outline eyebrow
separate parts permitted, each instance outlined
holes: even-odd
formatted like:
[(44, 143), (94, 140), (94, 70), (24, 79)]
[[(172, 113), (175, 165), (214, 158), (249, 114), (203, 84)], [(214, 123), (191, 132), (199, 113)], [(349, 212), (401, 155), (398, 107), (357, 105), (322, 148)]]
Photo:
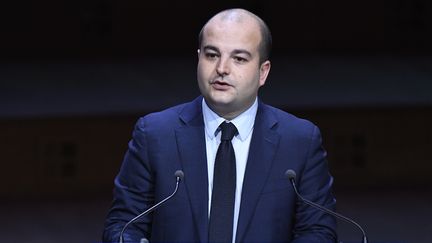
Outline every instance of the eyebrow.
[[(248, 56), (248, 57), (252, 57), (252, 54), (248, 51), (244, 49), (236, 49), (232, 51), (232, 54), (244, 54)], [(211, 45), (207, 45), (203, 47), (204, 51), (210, 50), (220, 53), (220, 52), (219, 48), (216, 47)]]
[(209, 50), (210, 50), (218, 52), (221, 52), (218, 50), (220, 49), (216, 47), (211, 45), (207, 45), (202, 48), (206, 51)]

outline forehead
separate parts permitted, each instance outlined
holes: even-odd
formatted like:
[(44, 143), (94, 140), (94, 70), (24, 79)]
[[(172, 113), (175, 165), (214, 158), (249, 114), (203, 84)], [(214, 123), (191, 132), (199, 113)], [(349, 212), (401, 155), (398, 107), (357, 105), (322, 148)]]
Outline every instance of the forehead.
[(238, 16), (216, 16), (209, 21), (204, 28), (202, 43), (203, 46), (209, 45), (222, 46), (237, 48), (247, 48), (253, 51), (257, 50), (260, 42), (261, 42), (261, 36), (260, 27), (258, 23), (255, 19), (250, 16)]

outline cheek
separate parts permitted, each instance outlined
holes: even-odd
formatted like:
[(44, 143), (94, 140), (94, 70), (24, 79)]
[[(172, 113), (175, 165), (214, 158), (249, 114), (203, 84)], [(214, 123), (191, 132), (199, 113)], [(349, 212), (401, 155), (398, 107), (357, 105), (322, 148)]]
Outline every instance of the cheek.
[(204, 72), (202, 65), (198, 64), (197, 69), (197, 77), (199, 82), (201, 82), (204, 78), (205, 75)]
[(203, 93), (207, 93), (210, 87), (208, 84), (209, 76), (206, 71), (202, 66), (198, 66), (197, 71), (197, 80), (198, 86), (202, 94)]
[(247, 90), (249, 92), (253, 92), (261, 86), (260, 83), (260, 73), (255, 70), (250, 70), (245, 74), (249, 74), (248, 75), (242, 74), (244, 75), (239, 76), (240, 80), (244, 80), (242, 82), (242, 86), (243, 90)]
[(199, 62), (197, 68), (197, 74), (199, 78), (204, 79), (208, 78), (209, 75), (211, 71), (208, 64), (207, 66), (205, 63), (201, 62)]

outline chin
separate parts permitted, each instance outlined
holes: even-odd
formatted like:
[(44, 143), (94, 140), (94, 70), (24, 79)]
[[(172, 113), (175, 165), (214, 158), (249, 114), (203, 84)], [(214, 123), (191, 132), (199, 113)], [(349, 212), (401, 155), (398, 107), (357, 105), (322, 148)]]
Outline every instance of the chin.
[(210, 97), (210, 100), (214, 105), (219, 106), (225, 106), (230, 104), (234, 101), (233, 100), (232, 98), (222, 97)]

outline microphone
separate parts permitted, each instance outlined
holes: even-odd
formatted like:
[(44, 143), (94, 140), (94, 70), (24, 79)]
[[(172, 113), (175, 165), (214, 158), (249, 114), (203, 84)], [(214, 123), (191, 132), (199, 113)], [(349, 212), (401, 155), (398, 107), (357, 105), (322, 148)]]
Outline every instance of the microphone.
[[(174, 174), (174, 175), (176, 178), (176, 185), (174, 190), (173, 193), (153, 206), (149, 208), (140, 214), (133, 218), (125, 224), (120, 233), (119, 239), (119, 243), (123, 243), (123, 234), (128, 226), (143, 216), (144, 216), (153, 211), (159, 207), (174, 196), (176, 193), (178, 189), (180, 181), (184, 178), (184, 172), (181, 170), (177, 170)], [(145, 239), (144, 242), (148, 242), (149, 241), (144, 238)]]
[(289, 179), (296, 194), (298, 198), (299, 198), (305, 203), (310, 206), (314, 207), (322, 211), (352, 224), (359, 228), (363, 235), (362, 243), (368, 243), (368, 240), (365, 232), (363, 228), (357, 223), (353, 220), (329, 209), (306, 199), (301, 196), (297, 189), (296, 184), (296, 174), (294, 170), (289, 169), (285, 172), (285, 176)]

